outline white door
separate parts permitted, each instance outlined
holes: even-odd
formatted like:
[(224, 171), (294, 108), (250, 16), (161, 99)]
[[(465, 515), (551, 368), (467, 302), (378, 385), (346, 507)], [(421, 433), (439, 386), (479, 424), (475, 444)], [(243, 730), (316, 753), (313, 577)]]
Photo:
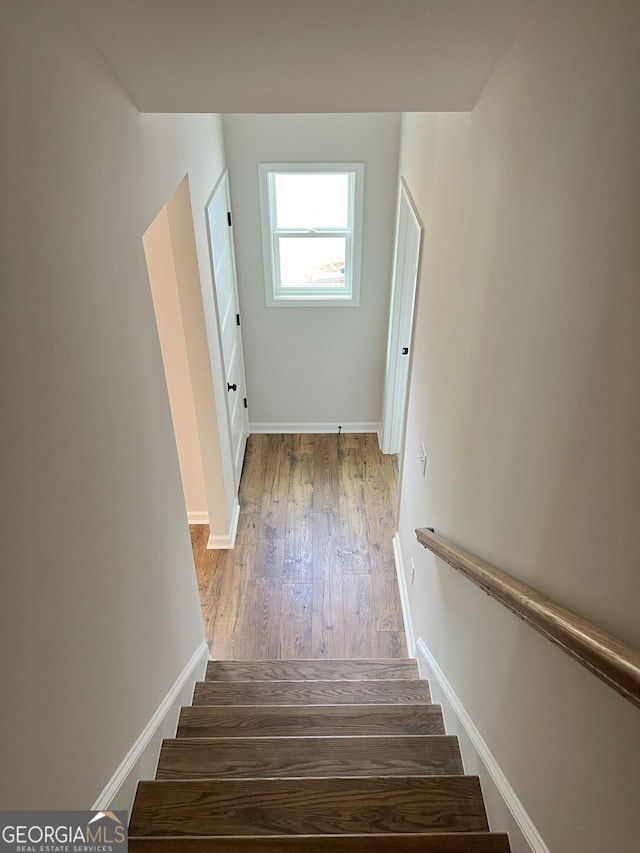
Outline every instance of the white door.
[(401, 177), (400, 182), (396, 227), (396, 235), (388, 344), (382, 438), (382, 452), (390, 454), (400, 453), (402, 447), (414, 310), (423, 228), (405, 181)]
[(239, 485), (248, 434), (248, 422), (245, 378), (238, 298), (228, 175), (226, 171), (216, 187), (207, 208), (207, 215), (212, 264), (225, 383), (224, 391), (229, 422), (236, 493)]

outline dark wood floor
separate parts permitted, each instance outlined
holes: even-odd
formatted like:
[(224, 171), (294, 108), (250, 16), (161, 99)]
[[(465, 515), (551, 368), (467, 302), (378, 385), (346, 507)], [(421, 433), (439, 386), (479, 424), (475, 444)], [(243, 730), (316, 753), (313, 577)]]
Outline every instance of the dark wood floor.
[(241, 508), (236, 545), (232, 550), (206, 550), (208, 526), (191, 526), (194, 555), (207, 638), (212, 657), (220, 659), (336, 658), (405, 657), (407, 653), (392, 548), (395, 527), (396, 483), (395, 458), (381, 454), (374, 434), (321, 435), (253, 435), (249, 437), (240, 490)]

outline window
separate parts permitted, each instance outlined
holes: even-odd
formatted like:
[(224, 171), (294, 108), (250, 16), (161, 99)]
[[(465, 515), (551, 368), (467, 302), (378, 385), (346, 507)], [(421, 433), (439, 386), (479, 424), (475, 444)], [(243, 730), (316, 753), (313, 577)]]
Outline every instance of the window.
[(358, 305), (359, 291), (364, 163), (304, 163), (300, 164), (259, 164), (259, 172), (266, 296), (267, 306), (333, 305)]

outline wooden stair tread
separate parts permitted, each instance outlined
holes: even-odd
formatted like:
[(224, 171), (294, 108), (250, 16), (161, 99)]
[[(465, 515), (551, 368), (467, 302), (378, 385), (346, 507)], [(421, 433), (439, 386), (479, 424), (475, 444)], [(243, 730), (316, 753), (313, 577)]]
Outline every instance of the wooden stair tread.
[(497, 833), (437, 833), (424, 834), (409, 833), (374, 835), (327, 835), (212, 837), (187, 838), (171, 837), (143, 837), (129, 838), (129, 853), (249, 853), (319, 853), (411, 853), (416, 850), (425, 853), (510, 853), (507, 834)]
[(205, 681), (282, 681), (315, 680), (386, 680), (419, 679), (417, 661), (410, 659), (311, 659), (307, 660), (223, 661), (208, 661)]
[(181, 781), (143, 781), (139, 783), (129, 828), (129, 835), (271, 835), (446, 831), (463, 832), (487, 832), (488, 826), (478, 778), (470, 776), (431, 776), (427, 777), (267, 780), (258, 779)]
[(192, 705), (222, 705), (317, 704), (382, 703), (386, 704), (430, 702), (430, 693), (426, 680), (401, 680), (331, 681), (287, 682), (283, 681), (271, 682), (196, 682)]
[(182, 709), (176, 738), (163, 741), (156, 781), (139, 783), (129, 828), (130, 853), (302, 853), (410, 853), (510, 853), (506, 834), (490, 833), (478, 777), (464, 776), (457, 738), (445, 735), (441, 706), (431, 704), (428, 683), (419, 679), (415, 662), (373, 659), (366, 661), (209, 661), (206, 680), (195, 685), (193, 706)]
[(450, 736), (421, 736), (335, 737), (186, 738), (165, 740), (162, 745), (156, 779), (169, 779), (319, 777), (333, 776), (442, 775), (462, 775), (463, 769), (457, 738)]
[(429, 704), (354, 704), (346, 705), (335, 705), (292, 706), (286, 705), (242, 706), (209, 706), (185, 707), (181, 709), (177, 733), (177, 737), (219, 737), (313, 735), (355, 735), (410, 734), (443, 735), (445, 730), (441, 706)]

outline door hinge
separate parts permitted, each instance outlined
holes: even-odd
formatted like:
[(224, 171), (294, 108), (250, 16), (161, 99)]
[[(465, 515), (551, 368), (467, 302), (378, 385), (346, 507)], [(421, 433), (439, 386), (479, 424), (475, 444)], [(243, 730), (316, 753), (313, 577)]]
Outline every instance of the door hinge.
[(236, 314), (236, 320), (237, 326), (240, 326), (241, 324), (240, 317), (240, 313)]
[(247, 409), (248, 408), (247, 399), (245, 396), (243, 399), (243, 404), (245, 409)]
[(230, 228), (232, 225), (232, 218), (231, 213), (229, 210), (227, 214), (228, 224)]

